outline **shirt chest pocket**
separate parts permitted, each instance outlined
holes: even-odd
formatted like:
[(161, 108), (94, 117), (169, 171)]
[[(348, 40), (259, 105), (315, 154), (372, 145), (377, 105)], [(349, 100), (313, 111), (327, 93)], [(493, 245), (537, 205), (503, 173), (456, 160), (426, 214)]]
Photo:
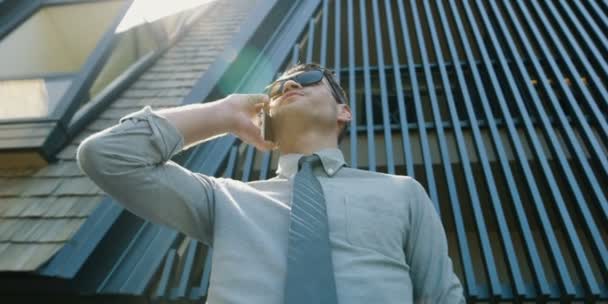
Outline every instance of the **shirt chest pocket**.
[(357, 195), (359, 196), (348, 195), (345, 200), (346, 208), (346, 236), (349, 243), (355, 246), (372, 250), (392, 258), (402, 260), (404, 256), (402, 247), (404, 231), (404, 225), (401, 211), (393, 205), (387, 203), (377, 196), (371, 195)]

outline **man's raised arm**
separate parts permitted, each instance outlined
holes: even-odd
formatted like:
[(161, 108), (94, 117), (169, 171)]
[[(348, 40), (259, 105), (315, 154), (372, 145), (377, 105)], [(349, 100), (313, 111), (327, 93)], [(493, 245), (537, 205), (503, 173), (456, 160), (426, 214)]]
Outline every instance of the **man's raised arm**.
[(118, 124), (90, 136), (81, 143), (77, 151), (77, 160), (80, 167), (99, 187), (133, 213), (152, 222), (166, 225), (208, 244), (212, 242), (212, 234), (214, 210), (214, 188), (219, 179), (190, 171), (170, 160), (173, 155), (190, 146), (230, 132), (263, 150), (271, 148), (273, 144), (262, 141), (258, 127), (254, 123), (255, 112), (260, 108), (260, 103), (266, 101), (265, 95), (246, 95), (236, 94), (210, 103), (190, 105), (154, 111), (149, 106), (121, 118)]

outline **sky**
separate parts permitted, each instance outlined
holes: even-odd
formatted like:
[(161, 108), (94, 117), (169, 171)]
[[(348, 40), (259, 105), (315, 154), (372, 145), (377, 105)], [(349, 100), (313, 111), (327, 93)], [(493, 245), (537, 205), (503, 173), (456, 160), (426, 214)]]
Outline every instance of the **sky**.
[(116, 32), (122, 32), (147, 21), (149, 23), (162, 18), (194, 7), (213, 2), (219, 0), (173, 0), (169, 1), (163, 0), (135, 0), (129, 9), (125, 17), (117, 28)]

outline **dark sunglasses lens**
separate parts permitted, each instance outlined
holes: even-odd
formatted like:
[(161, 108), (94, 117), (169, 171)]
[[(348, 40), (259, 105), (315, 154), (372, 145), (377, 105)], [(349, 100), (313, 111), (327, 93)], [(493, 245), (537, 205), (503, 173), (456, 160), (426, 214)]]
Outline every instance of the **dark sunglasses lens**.
[(266, 89), (266, 93), (270, 98), (274, 98), (282, 93), (280, 89), (282, 84), (291, 79), (297, 82), (303, 86), (311, 85), (318, 82), (322, 80), (323, 76), (323, 72), (319, 70), (314, 70), (310, 71), (304, 72), (292, 77), (285, 79), (276, 81)]
[(294, 76), (294, 80), (300, 84), (304, 86), (306, 85), (310, 85), (319, 82), (323, 78), (323, 74), (321, 71), (317, 70), (312, 70), (314, 71), (308, 71)]

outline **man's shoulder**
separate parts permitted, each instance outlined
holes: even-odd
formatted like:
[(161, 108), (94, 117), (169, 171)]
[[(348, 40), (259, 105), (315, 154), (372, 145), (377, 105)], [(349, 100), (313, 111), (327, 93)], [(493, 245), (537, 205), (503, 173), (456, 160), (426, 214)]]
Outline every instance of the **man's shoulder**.
[[(401, 188), (411, 188), (417, 186), (415, 185), (420, 183), (412, 177), (407, 175), (391, 174), (380, 172), (376, 172), (362, 169), (347, 167), (342, 167), (339, 172), (330, 179), (338, 178), (339, 179), (363, 179), (367, 180), (366, 183), (369, 182), (382, 184), (386, 187), (394, 186)], [(263, 180), (256, 180), (245, 182), (231, 180), (231, 182), (245, 185), (260, 190), (268, 190), (275, 189), (289, 182), (289, 179), (279, 176), (275, 176), (271, 178)]]
[(417, 188), (421, 187), (421, 183), (413, 177), (407, 175), (391, 174), (381, 172), (377, 172), (361, 169), (347, 167), (343, 167), (338, 177), (349, 179), (364, 179), (366, 185), (377, 185), (385, 189), (394, 189), (402, 193), (411, 193), (418, 190)]
[(270, 178), (258, 180), (253, 180), (245, 182), (241, 182), (248, 187), (260, 191), (276, 191), (276, 190), (286, 186), (289, 182), (289, 180), (285, 178), (276, 176)]
[(413, 177), (405, 175), (391, 174), (380, 172), (371, 171), (362, 169), (346, 167), (343, 167), (340, 173), (341, 177), (367, 178), (383, 180), (389, 180), (410, 183), (415, 180)]

